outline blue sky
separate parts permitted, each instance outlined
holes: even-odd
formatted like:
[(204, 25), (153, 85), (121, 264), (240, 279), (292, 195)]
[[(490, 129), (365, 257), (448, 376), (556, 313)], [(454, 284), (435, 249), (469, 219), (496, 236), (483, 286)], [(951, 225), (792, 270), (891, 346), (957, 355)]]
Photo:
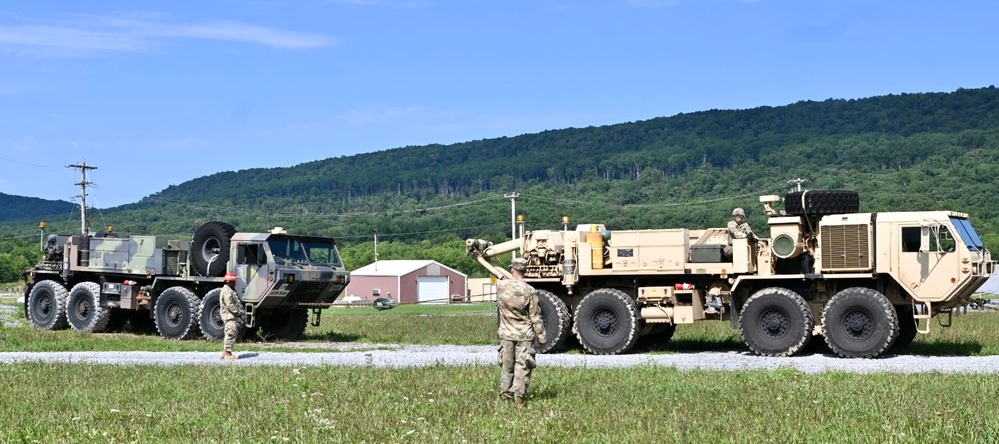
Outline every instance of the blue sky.
[(214, 173), (261, 167), (286, 167), (317, 160), (413, 145), (446, 144), (566, 128), (606, 125), (711, 109), (742, 109), (832, 98), (860, 98), (898, 93), (939, 92), (996, 85), (999, 1), (610, 0), (574, 1), (297, 0), (221, 1), (16, 1), (0, 4), (0, 193), (65, 200), (79, 194), (79, 172), (65, 166), (84, 161), (99, 168), (87, 178), (99, 186), (91, 191), (87, 204), (104, 208), (130, 203), (175, 184)]

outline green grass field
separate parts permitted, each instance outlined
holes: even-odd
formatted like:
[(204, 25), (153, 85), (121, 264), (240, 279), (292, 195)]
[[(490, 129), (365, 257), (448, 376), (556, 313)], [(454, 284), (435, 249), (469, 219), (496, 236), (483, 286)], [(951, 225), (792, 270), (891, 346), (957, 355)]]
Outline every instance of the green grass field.
[[(530, 407), (524, 410), (496, 400), (497, 367), (477, 366), (388, 369), (366, 367), (114, 366), (24, 363), (0, 365), (0, 442), (609, 442), (993, 442), (999, 439), (995, 402), (999, 397), (999, 375), (927, 374), (805, 374), (791, 370), (726, 372), (686, 371), (657, 367), (610, 369), (541, 367), (535, 373)], [(309, 327), (306, 340), (312, 342), (493, 344), (495, 333), (494, 305), (455, 305), (434, 307), (404, 306), (382, 312), (364, 308), (326, 310), (321, 327)], [(203, 341), (167, 341), (152, 335), (52, 332), (10, 327), (0, 329), (0, 351), (49, 350), (217, 350), (220, 344)], [(955, 317), (949, 330), (934, 325), (931, 335), (920, 335), (905, 354), (974, 356), (999, 354), (999, 313), (972, 313)], [(717, 321), (680, 327), (670, 345), (640, 344), (639, 353), (671, 353), (681, 350), (745, 350), (737, 333)], [(271, 349), (281, 344), (241, 342), (238, 350)]]

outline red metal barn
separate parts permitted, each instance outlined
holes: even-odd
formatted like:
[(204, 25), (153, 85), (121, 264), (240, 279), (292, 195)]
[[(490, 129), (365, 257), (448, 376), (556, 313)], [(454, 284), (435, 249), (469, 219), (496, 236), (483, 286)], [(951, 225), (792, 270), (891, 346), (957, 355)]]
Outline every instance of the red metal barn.
[(372, 300), (379, 297), (388, 297), (400, 303), (447, 303), (452, 300), (464, 301), (467, 290), (467, 276), (438, 262), (430, 260), (382, 260), (351, 271), (351, 279), (346, 291), (347, 296), (354, 295), (366, 300)]

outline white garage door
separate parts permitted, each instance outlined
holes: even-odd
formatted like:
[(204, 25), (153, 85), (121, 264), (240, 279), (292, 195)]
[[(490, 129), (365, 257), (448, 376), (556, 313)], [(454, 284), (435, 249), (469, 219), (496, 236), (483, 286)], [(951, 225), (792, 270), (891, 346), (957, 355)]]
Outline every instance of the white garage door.
[(449, 297), (448, 293), (449, 287), (449, 281), (447, 276), (420, 276), (418, 279), (418, 303), (447, 303)]

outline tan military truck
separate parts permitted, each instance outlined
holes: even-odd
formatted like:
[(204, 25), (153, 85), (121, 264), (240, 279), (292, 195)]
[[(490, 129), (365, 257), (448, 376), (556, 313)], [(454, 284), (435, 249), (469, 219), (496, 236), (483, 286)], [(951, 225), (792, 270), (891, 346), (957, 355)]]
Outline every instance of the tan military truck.
[(815, 336), (821, 336), (836, 355), (852, 358), (877, 358), (895, 347), (905, 347), (919, 333), (929, 333), (930, 319), (963, 306), (995, 270), (994, 260), (964, 213), (941, 211), (860, 213), (857, 192), (841, 190), (796, 191), (785, 195), (783, 211), (773, 207), (782, 200), (777, 195), (759, 198), (769, 222), (770, 238), (731, 239), (732, 257), (724, 256), (730, 238), (726, 228), (693, 229), (607, 230), (603, 224), (578, 225), (575, 230), (537, 230), (525, 232), (521, 218), (520, 238), (497, 244), (479, 239), (467, 239), (465, 250), (496, 277), (509, 277), (508, 271), (492, 261), (496, 256), (518, 252), (529, 261), (525, 279), (539, 291), (545, 326), (551, 337), (541, 351), (558, 351), (572, 331), (587, 351), (596, 354), (617, 354), (629, 351), (641, 335), (653, 335), (668, 341), (677, 325), (707, 320), (728, 320), (755, 354), (767, 356), (791, 356), (801, 351)]
[(211, 340), (220, 340), (224, 334), (219, 311), (219, 296), (226, 271), (234, 271), (237, 277), (235, 288), (247, 310), (243, 325), (251, 332), (279, 339), (295, 339), (302, 335), (308, 323), (311, 308), (313, 325), (318, 325), (322, 308), (330, 307), (350, 281), (333, 238), (294, 235), (279, 227), (264, 233), (237, 233), (233, 226), (222, 222), (209, 222), (198, 228), (191, 239), (177, 239), (165, 236), (132, 235), (122, 238), (111, 232), (71, 235), (46, 235), (42, 223), (43, 260), (25, 272), (25, 316), (39, 329), (59, 329), (69, 327), (82, 332), (97, 332), (120, 329), (127, 321), (137, 330), (155, 328), (163, 338), (186, 339), (201, 335)]

